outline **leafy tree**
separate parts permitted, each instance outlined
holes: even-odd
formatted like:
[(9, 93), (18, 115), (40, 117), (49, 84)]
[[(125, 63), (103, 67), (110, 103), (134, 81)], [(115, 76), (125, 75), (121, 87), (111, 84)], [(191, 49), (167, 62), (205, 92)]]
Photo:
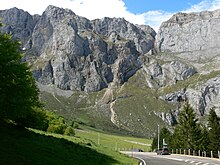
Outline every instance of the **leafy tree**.
[(217, 151), (220, 151), (220, 118), (217, 116), (215, 111), (213, 107), (210, 111), (208, 120), (209, 136), (210, 142), (208, 146), (208, 147), (210, 151), (214, 151), (215, 154), (217, 154)]
[(13, 120), (19, 124), (26, 125), (28, 120), (26, 120), (31, 114), (34, 107), (40, 107), (40, 103), (38, 97), (38, 90), (35, 84), (35, 81), (30, 70), (29, 69), (26, 63), (21, 62), (22, 55), (20, 51), (20, 45), (18, 41), (12, 40), (12, 36), (8, 34), (4, 34), (0, 32), (0, 117), (1, 119), (5, 118)]
[(198, 149), (199, 143), (199, 141), (201, 137), (201, 131), (200, 127), (197, 122), (198, 122), (198, 120), (195, 116), (195, 114), (192, 108), (187, 101), (182, 112), (180, 112), (178, 120), (178, 124), (174, 130), (173, 143), (172, 143), (175, 148), (183, 148)]
[[(29, 68), (26, 63), (21, 60), (23, 56), (20, 50), (20, 45), (18, 41), (12, 40), (12, 36), (8, 34), (4, 34), (0, 32), (0, 119), (9, 119), (14, 121), (18, 124), (24, 126), (35, 128), (43, 130), (62, 134), (65, 133), (69, 135), (74, 135), (74, 129), (66, 124), (63, 118), (51, 112), (49, 112), (43, 109), (38, 97), (39, 92), (36, 86), (35, 81)], [(0, 22), (0, 27), (2, 25)]]

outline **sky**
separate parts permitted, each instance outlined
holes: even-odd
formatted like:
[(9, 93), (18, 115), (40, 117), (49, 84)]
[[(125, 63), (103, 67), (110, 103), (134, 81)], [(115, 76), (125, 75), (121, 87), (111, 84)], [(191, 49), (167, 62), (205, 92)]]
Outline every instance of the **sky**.
[(135, 24), (142, 24), (149, 25), (157, 31), (161, 23), (167, 20), (174, 14), (178, 12), (183, 12), (187, 13), (192, 12), (198, 12), (206, 10), (211, 11), (218, 9), (220, 9), (220, 0), (0, 0), (0, 10), (8, 9), (14, 7), (27, 11), (31, 14), (39, 14), (41, 15), (48, 5), (53, 5), (59, 7), (71, 9), (74, 13), (78, 15), (83, 16), (91, 20), (99, 18), (108, 17), (119, 17), (124, 18), (128, 21)]

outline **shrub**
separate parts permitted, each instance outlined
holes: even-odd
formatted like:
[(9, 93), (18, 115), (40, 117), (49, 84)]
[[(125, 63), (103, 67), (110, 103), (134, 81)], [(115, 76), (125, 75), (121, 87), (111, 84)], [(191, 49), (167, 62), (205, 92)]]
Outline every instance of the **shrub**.
[(65, 135), (74, 136), (75, 134), (75, 132), (73, 127), (69, 126), (65, 129), (64, 135), (65, 133)]
[(64, 134), (65, 129), (66, 131), (67, 126), (64, 124), (58, 124), (54, 125), (56, 124), (52, 124), (48, 126), (50, 127), (47, 128), (47, 131), (53, 133)]
[(27, 117), (26, 122), (25, 120), (26, 124), (24, 124), (28, 127), (29, 127), (41, 130), (46, 131), (49, 125), (49, 122), (47, 118), (47, 111), (37, 107), (33, 108), (33, 110), (32, 112), (31, 110)]

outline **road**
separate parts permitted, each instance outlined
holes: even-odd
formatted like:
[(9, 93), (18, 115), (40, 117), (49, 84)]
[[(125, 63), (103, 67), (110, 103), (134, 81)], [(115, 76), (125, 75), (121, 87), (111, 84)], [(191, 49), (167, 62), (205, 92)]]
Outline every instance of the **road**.
[(183, 155), (178, 155), (174, 154), (170, 155), (157, 155), (156, 153), (148, 152), (122, 152), (124, 153), (134, 157), (140, 160), (142, 160), (142, 164), (140, 165), (184, 165), (188, 164), (193, 165), (220, 165), (220, 159), (216, 159), (200, 157), (191, 156)]

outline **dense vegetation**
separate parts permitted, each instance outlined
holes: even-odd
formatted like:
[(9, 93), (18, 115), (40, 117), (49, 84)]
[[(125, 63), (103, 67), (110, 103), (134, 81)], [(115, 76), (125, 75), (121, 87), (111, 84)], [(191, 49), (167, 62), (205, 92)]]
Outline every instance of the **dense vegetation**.
[[(207, 126), (200, 123), (196, 117), (194, 110), (190, 106), (188, 102), (185, 103), (184, 109), (180, 112), (177, 125), (175, 127), (173, 135), (168, 129), (164, 128), (160, 130), (160, 148), (162, 148), (162, 139), (164, 138), (169, 147), (169, 148), (176, 149), (190, 149), (196, 151), (206, 151), (208, 155), (212, 150), (214, 156), (217, 157), (218, 153), (219, 150), (220, 152), (220, 119), (216, 114), (214, 108), (211, 109), (209, 115), (208, 120), (208, 124)], [(156, 136), (153, 140), (152, 144), (152, 148), (153, 150), (157, 148), (157, 138)]]

